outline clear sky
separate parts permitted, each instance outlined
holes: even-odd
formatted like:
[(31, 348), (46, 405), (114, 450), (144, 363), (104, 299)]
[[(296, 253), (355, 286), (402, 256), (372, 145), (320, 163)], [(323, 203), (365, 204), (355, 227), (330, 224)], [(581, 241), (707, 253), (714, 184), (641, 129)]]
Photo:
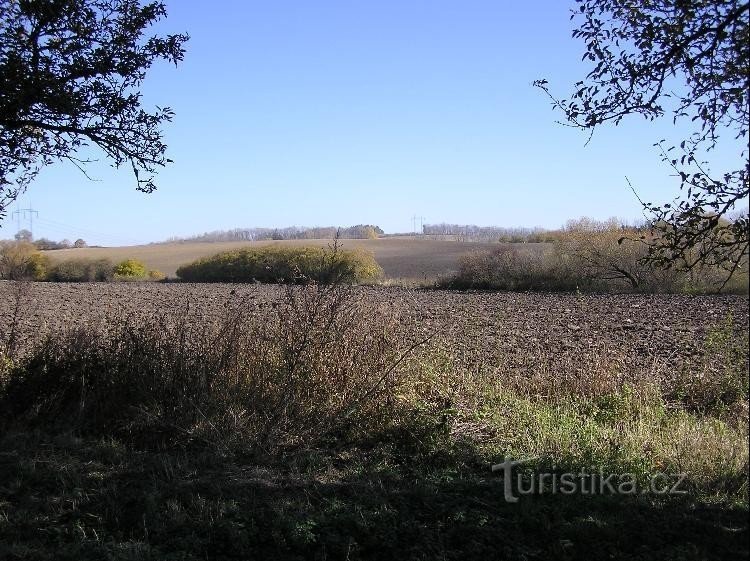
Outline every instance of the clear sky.
[(568, 219), (585, 215), (602, 219), (613, 215), (630, 221), (641, 217), (640, 206), (625, 181), (627, 175), (645, 200), (666, 201), (678, 194), (678, 185), (651, 144), (661, 138), (676, 138), (669, 121), (649, 123), (637, 118), (598, 131), (587, 147), (585, 133), (557, 124), (547, 98), (530, 84), (535, 78), (548, 78), (554, 91), (565, 97), (590, 68), (581, 59), (584, 44), (572, 39), (567, 0), (511, 1), (484, 0), (278, 1), (231, 0), (210, 2), (167, 1), (169, 16), (157, 29), (190, 34), (185, 61), (177, 68), (164, 64), (153, 68), (143, 88), (145, 105), (169, 105), (177, 115), (164, 132), (173, 163), (159, 173), (155, 194), (137, 193), (129, 169), (114, 170), (104, 162), (91, 166), (92, 183), (70, 164), (62, 163), (46, 168), (4, 221), (0, 237), (11, 237), (17, 228), (13, 210), (33, 206), (39, 213), (34, 222), (34, 237), (85, 239), (91, 243), (123, 245), (236, 227), (252, 227), (378, 224), (388, 232), (409, 231), (415, 213), (430, 223), (558, 227)]

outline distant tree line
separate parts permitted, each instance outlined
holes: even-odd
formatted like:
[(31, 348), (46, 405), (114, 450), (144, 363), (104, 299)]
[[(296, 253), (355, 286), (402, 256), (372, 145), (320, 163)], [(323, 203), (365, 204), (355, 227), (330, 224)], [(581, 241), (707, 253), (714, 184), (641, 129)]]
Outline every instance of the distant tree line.
[(32, 244), (37, 250), (51, 250), (88, 247), (87, 242), (81, 238), (77, 239), (73, 242), (67, 239), (56, 241), (45, 238), (39, 238), (34, 241), (32, 232), (26, 229), (21, 229), (14, 236), (15, 242)]
[(468, 241), (485, 242), (530, 243), (553, 242), (556, 238), (556, 231), (549, 230), (539, 227), (532, 228), (518, 227), (480, 226), (441, 223), (439, 224), (425, 224), (422, 231), (423, 235), (452, 237), (458, 241)]
[(375, 239), (384, 234), (383, 230), (375, 225), (360, 225), (338, 228), (333, 226), (325, 227), (300, 227), (294, 226), (282, 228), (237, 228), (229, 230), (219, 230), (188, 237), (170, 237), (166, 242), (215, 242), (238, 241), (289, 240), (324, 239), (332, 239), (336, 237), (343, 239)]
[[(579, 221), (569, 221), (563, 228), (555, 229), (547, 229), (540, 227), (513, 227), (485, 226), (450, 224), (445, 223), (424, 225), (422, 232), (424, 236), (447, 237), (458, 241), (479, 242), (524, 243), (553, 243), (558, 242), (566, 236), (566, 231), (570, 229), (572, 224)], [(647, 224), (637, 224), (631, 225), (622, 223), (614, 217), (600, 224), (606, 224), (608, 229), (621, 229), (624, 237), (627, 233), (641, 232), (649, 228)], [(596, 222), (589, 219), (581, 219), (592, 224)]]

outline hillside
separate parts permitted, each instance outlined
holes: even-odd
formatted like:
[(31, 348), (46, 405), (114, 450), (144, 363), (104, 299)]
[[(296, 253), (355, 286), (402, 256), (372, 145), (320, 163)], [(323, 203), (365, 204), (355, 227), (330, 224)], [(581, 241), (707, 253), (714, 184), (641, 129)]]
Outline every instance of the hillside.
[[(493, 247), (498, 244), (400, 237), (369, 240), (341, 240), (342, 247), (352, 249), (364, 249), (372, 252), (378, 262), (383, 268), (388, 279), (416, 281), (433, 280), (455, 270), (460, 256), (471, 251)], [(45, 251), (55, 261), (74, 257), (91, 258), (106, 258), (116, 261), (132, 258), (140, 260), (150, 269), (159, 270), (173, 278), (177, 268), (198, 258), (237, 248), (274, 244), (295, 246), (310, 245), (325, 247), (330, 244), (331, 240), (290, 240), (269, 242), (226, 242), (206, 243), (198, 242), (154, 244), (139, 246), (105, 247), (70, 249)]]

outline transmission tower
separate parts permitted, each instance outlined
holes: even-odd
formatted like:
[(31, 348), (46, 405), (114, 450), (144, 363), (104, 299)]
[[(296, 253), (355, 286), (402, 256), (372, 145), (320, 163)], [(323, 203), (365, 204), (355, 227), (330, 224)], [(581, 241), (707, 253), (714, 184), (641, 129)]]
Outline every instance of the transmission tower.
[(17, 231), (20, 232), (21, 228), (21, 218), (26, 219), (28, 215), (29, 230), (33, 241), (33, 219), (35, 214), (38, 218), (39, 213), (30, 206), (29, 208), (23, 208), (15, 210), (13, 213), (17, 218)]

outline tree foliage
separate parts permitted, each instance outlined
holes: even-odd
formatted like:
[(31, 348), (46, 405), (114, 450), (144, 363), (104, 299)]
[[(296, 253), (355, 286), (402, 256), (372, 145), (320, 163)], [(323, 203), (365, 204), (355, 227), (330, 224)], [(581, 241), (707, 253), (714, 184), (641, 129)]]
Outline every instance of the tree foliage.
[(45, 279), (57, 282), (103, 282), (112, 280), (114, 275), (114, 264), (106, 258), (96, 259), (75, 258), (61, 261), (55, 263), (50, 267)]
[[(640, 115), (650, 121), (669, 114), (674, 123), (687, 124), (691, 130), (687, 137), (670, 147), (664, 139), (656, 143), (664, 161), (673, 168), (680, 182), (681, 194), (674, 202), (665, 204), (641, 203), (653, 218), (654, 228), (659, 235), (651, 238), (647, 259), (660, 265), (690, 268), (707, 264), (724, 266), (731, 274), (741, 266), (748, 249), (748, 88), (750, 84), (750, 35), (748, 22), (750, 3), (737, 0), (578, 0), (571, 17), (577, 24), (572, 36), (585, 42), (583, 59), (592, 62), (593, 68), (568, 99), (559, 99), (550, 92), (547, 79), (534, 82), (547, 93), (570, 125), (593, 132), (596, 127), (606, 123), (619, 124), (627, 115)], [(736, 168), (717, 172), (710, 169), (706, 161), (722, 139), (739, 155)], [(739, 210), (741, 216), (726, 220)]]
[(0, 219), (9, 203), (24, 191), (43, 166), (62, 159), (69, 160), (83, 170), (89, 161), (79, 153), (84, 146), (97, 146), (116, 167), (126, 164), (132, 168), (139, 191), (150, 192), (155, 189), (154, 176), (156, 169), (168, 163), (161, 126), (172, 119), (173, 113), (167, 106), (150, 112), (143, 108), (140, 87), (148, 70), (156, 61), (163, 60), (176, 64), (183, 58), (186, 34), (145, 37), (146, 29), (167, 15), (162, 2), (143, 3), (132, 0), (0, 0)]
[(189, 282), (228, 282), (247, 283), (252, 282), (302, 284), (314, 283), (327, 284), (350, 283), (372, 283), (382, 278), (383, 271), (370, 253), (360, 250), (343, 250), (336, 244), (332, 248), (310, 247), (285, 247), (277, 245), (271, 245), (233, 250), (202, 258), (178, 268), (176, 274), (181, 280)]
[(233, 241), (294, 240), (339, 239), (372, 239), (381, 236), (385, 233), (379, 226), (359, 224), (347, 227), (337, 227), (333, 226), (321, 227), (303, 227), (295, 226), (280, 228), (236, 228), (229, 230), (217, 230), (193, 236), (169, 238), (166, 242), (210, 242)]
[(146, 278), (148, 271), (143, 263), (134, 259), (127, 259), (117, 264), (114, 269), (115, 276), (124, 280), (134, 280)]
[(33, 236), (32, 232), (26, 229), (20, 229), (14, 236), (15, 240), (21, 242), (33, 242)]
[(28, 241), (17, 241), (13, 242), (5, 240), (0, 240), (0, 279), (9, 280), (43, 280), (47, 273), (49, 266), (49, 259), (38, 252), (36, 247)]

